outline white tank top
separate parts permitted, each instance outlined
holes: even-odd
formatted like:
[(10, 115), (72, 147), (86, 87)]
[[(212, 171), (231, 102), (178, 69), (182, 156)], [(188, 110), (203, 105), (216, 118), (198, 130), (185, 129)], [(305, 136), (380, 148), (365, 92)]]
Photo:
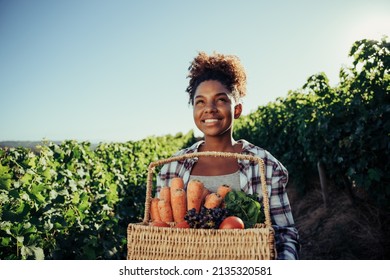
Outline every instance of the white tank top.
[(218, 187), (221, 185), (225, 184), (229, 186), (234, 190), (240, 190), (240, 173), (241, 172), (237, 171), (234, 173), (223, 175), (211, 176), (207, 176), (191, 175), (189, 180), (196, 179), (200, 181), (203, 182), (204, 186), (212, 192), (216, 192)]

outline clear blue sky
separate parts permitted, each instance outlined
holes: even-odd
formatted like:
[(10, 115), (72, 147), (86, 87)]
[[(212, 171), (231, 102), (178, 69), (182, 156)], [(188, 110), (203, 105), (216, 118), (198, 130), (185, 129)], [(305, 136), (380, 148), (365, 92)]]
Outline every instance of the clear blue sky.
[(322, 71), (326, 73), (333, 85), (338, 84), (338, 74), (341, 66), (349, 63), (348, 52), (354, 41), (365, 38), (380, 39), (382, 35), (390, 35), (390, 0), (271, 1), (255, 0), (251, 1), (213, 0), (183, 1), (178, 0), (152, 1), (43, 0), (0, 0), (0, 140), (62, 140), (69, 139), (107, 142), (137, 140), (142, 138), (188, 131), (195, 128), (185, 89), (187, 85), (186, 75), (189, 64), (198, 51), (230, 53), (239, 56), (247, 72), (248, 80), (248, 94), (244, 101), (244, 114), (286, 95), (288, 91), (301, 88), (309, 76)]

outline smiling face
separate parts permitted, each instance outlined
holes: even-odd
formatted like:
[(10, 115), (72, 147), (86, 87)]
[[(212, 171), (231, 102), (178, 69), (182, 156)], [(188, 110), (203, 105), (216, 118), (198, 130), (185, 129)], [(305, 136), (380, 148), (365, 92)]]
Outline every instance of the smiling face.
[(232, 137), (232, 128), (233, 120), (240, 116), (242, 109), (241, 104), (237, 104), (229, 90), (221, 83), (215, 80), (208, 80), (199, 84), (194, 94), (193, 115), (195, 123), (199, 130), (204, 133), (205, 137), (212, 136), (225, 136)]

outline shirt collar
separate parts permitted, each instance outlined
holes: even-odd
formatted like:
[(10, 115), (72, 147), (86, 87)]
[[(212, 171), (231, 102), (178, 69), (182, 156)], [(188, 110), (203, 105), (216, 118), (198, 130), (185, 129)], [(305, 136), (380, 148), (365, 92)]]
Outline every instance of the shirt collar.
[[(242, 152), (245, 154), (252, 154), (252, 155), (256, 154), (256, 147), (252, 144), (246, 140), (242, 139), (241, 139), (236, 142), (243, 144), (242, 145)], [(204, 140), (200, 140), (188, 148), (187, 153), (192, 153), (197, 152), (201, 144), (202, 145), (204, 142)]]
[(242, 145), (242, 153), (247, 154), (255, 155), (256, 153), (256, 146), (246, 140), (242, 139), (241, 139), (236, 142), (243, 144)]
[(201, 144), (202, 145), (204, 142), (204, 140), (201, 140), (195, 143), (191, 146), (188, 148), (186, 153), (192, 153), (197, 152)]

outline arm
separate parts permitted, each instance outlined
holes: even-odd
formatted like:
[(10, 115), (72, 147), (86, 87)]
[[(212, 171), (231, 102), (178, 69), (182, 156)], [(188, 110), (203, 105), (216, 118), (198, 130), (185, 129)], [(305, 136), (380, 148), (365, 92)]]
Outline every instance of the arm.
[(270, 210), (272, 225), (275, 231), (275, 237), (277, 253), (277, 259), (299, 259), (299, 248), (300, 248), (298, 231), (295, 226), (288, 197), (287, 194), (286, 189), (288, 178), (288, 171), (279, 163), (275, 163), (273, 166), (271, 185)]
[(299, 260), (299, 237), (297, 229), (293, 226), (280, 226), (272, 225), (275, 231), (275, 235), (277, 255), (277, 260)]
[(181, 177), (184, 181), (185, 185), (187, 185), (189, 178), (190, 174), (190, 170), (192, 166), (193, 165), (185, 161), (173, 161), (162, 166), (162, 167), (159, 173), (158, 173), (156, 185), (157, 185), (156, 193), (158, 194), (161, 188), (162, 187), (166, 186), (170, 186), (170, 183), (173, 178), (177, 177)]
[(170, 184), (170, 180), (173, 178), (177, 176), (177, 174), (172, 170), (174, 170), (170, 162), (167, 164), (163, 165), (160, 171), (157, 176), (156, 189), (156, 194), (159, 194), (161, 188), (165, 186), (169, 186)]

